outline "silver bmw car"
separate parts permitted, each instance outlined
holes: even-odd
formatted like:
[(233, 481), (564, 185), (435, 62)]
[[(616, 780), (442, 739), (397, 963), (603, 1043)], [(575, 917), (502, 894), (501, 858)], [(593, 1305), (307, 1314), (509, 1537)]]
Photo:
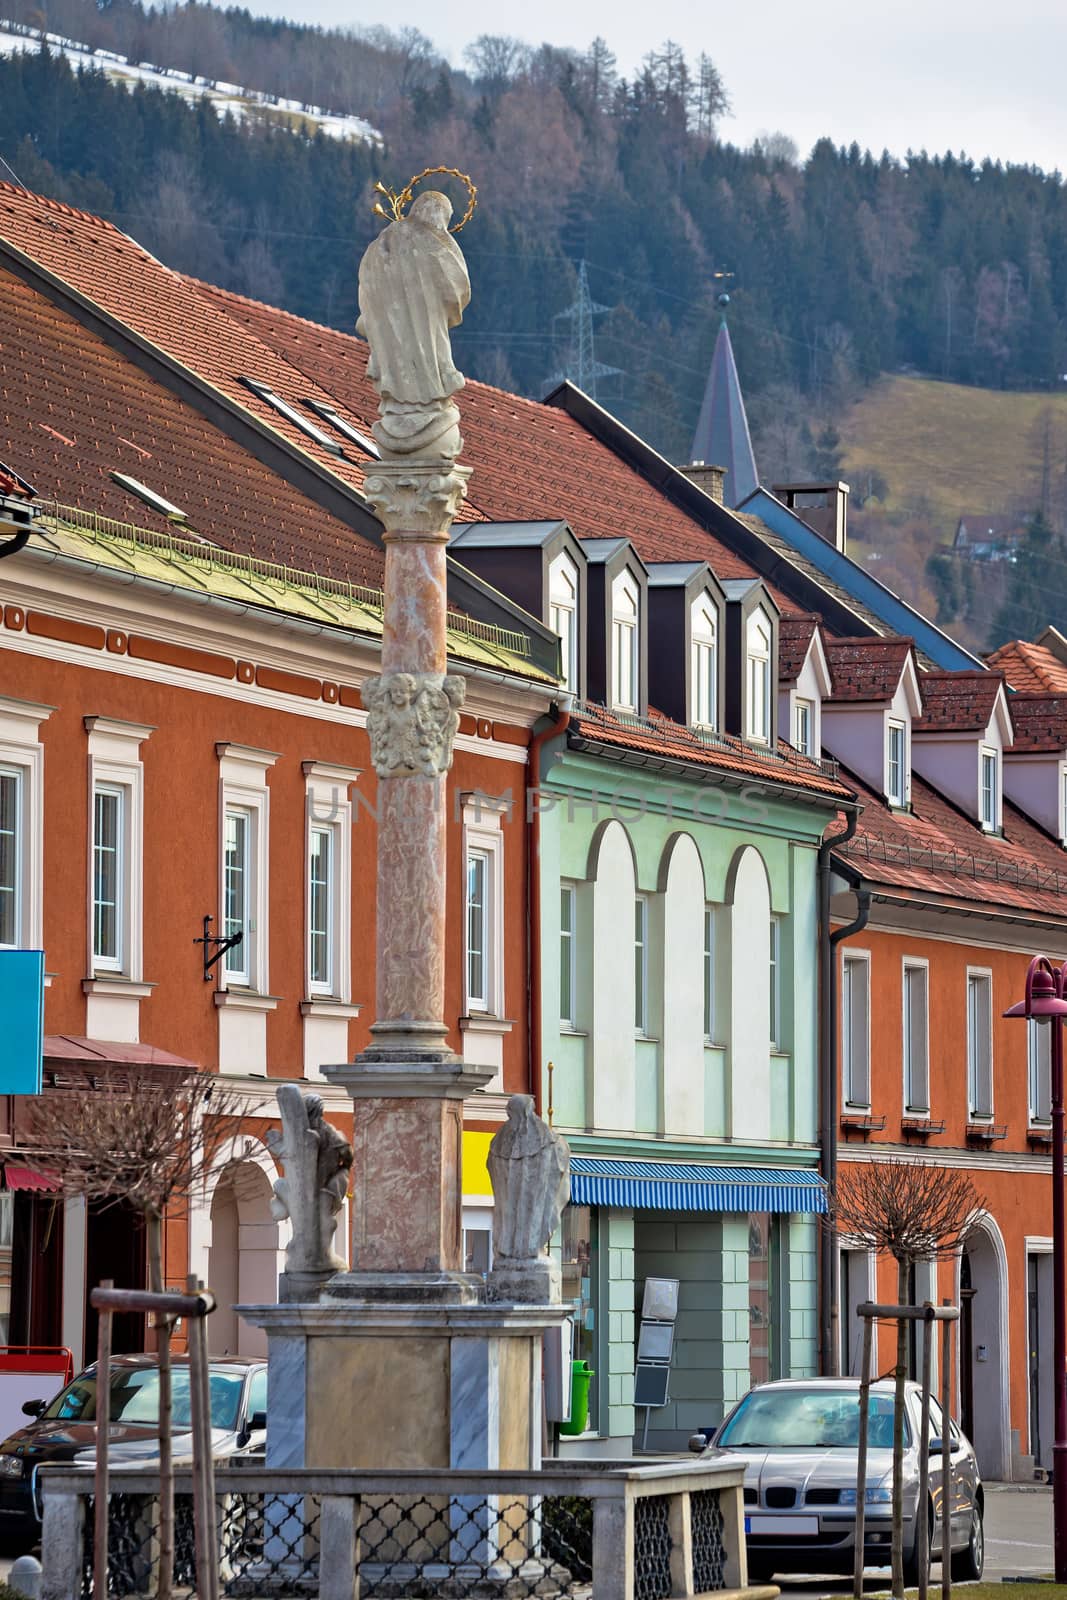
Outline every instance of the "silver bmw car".
[[(702, 1430), (690, 1440), (692, 1450), (743, 1457), (746, 1462), (744, 1501), (749, 1574), (752, 1582), (789, 1572), (823, 1573), (852, 1571), (854, 1559), (859, 1415), (858, 1379), (781, 1380), (754, 1387), (715, 1429)], [(890, 1563), (893, 1406), (894, 1385), (880, 1380), (870, 1390), (864, 1540), (864, 1565), (885, 1566)], [(983, 1491), (974, 1450), (950, 1419), (952, 1576), (961, 1579), (980, 1579), (984, 1568)], [(905, 1578), (912, 1585), (918, 1578), (918, 1507), (921, 1388), (910, 1381), (905, 1388), (904, 1523)], [(942, 1457), (940, 1405), (931, 1400), (928, 1520), (932, 1556), (939, 1558), (941, 1542)]]

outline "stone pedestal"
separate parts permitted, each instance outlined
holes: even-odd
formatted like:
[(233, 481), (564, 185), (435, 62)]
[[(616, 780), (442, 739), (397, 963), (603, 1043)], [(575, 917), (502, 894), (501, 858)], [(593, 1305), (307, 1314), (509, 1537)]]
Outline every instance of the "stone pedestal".
[(315, 1305), (244, 1306), (240, 1314), (269, 1333), (268, 1466), (395, 1470), (438, 1467), (531, 1470), (541, 1466), (542, 1333), (559, 1323), (561, 1307), (482, 1305), (375, 1305), (327, 1297)]

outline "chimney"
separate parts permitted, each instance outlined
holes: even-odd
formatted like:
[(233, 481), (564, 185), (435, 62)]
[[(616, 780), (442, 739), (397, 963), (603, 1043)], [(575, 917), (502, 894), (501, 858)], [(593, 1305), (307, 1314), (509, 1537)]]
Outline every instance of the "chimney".
[(679, 469), (717, 504), (724, 505), (724, 482), (728, 469), (724, 467), (706, 463), (702, 460), (695, 460)]
[(817, 534), (841, 553), (846, 554), (847, 536), (847, 507), (849, 492), (848, 484), (840, 481), (832, 483), (798, 483), (773, 485), (773, 493)]

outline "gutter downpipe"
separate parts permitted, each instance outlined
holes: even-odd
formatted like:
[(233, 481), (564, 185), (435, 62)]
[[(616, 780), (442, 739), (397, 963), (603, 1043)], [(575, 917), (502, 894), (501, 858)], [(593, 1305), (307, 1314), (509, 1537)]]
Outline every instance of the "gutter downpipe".
[(527, 847), (527, 882), (529, 911), (528, 934), (528, 1034), (530, 1042), (530, 1086), (537, 1114), (541, 1115), (543, 1107), (543, 1086), (541, 984), (542, 971), (540, 846), (541, 840), (540, 813), (541, 757), (543, 747), (548, 740), (564, 733), (571, 723), (570, 696), (564, 694), (550, 712), (554, 720), (533, 737), (529, 747), (529, 767), (526, 792)]
[[(818, 853), (818, 900), (820, 963), (819, 1046), (820, 1167), (831, 1198), (837, 1179), (838, 1083), (837, 1067), (838, 1041), (836, 949), (842, 941), (866, 927), (870, 912), (870, 889), (863, 883), (862, 876), (842, 864), (843, 873), (850, 881), (857, 897), (857, 916), (848, 924), (831, 932), (830, 921), (832, 853), (855, 837), (860, 812), (854, 807), (845, 813), (846, 828), (822, 840)], [(838, 1303), (838, 1279), (839, 1265), (836, 1228), (831, 1215), (820, 1230), (820, 1332), (819, 1371), (824, 1376), (839, 1376), (840, 1354)]]

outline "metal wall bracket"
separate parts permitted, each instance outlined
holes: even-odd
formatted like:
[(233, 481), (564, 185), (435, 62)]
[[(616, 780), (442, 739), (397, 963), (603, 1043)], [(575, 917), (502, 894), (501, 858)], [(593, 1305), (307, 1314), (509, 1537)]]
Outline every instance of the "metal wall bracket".
[(203, 981), (210, 981), (212, 969), (227, 952), (241, 943), (243, 939), (243, 930), (229, 937), (215, 936), (210, 932), (214, 917), (210, 915), (205, 915), (203, 922), (203, 935), (193, 940), (194, 945), (201, 945), (203, 949)]

